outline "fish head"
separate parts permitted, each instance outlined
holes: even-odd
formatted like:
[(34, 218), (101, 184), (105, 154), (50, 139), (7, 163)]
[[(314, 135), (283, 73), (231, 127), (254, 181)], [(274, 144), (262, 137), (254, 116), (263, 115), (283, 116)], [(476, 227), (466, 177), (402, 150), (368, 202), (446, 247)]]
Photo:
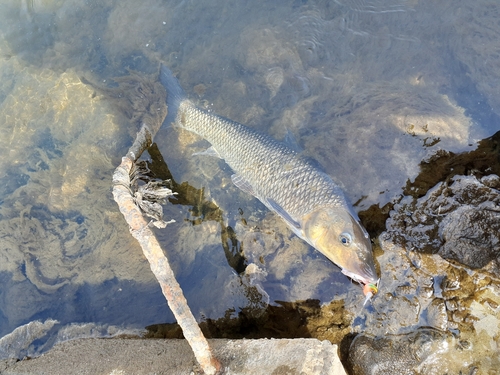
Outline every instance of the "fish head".
[[(319, 208), (305, 216), (302, 223), (303, 227), (303, 234), (306, 240), (319, 251), (334, 263), (341, 268), (343, 273), (354, 280), (366, 286), (373, 286), (378, 285), (378, 279), (374, 264), (371, 242), (368, 234), (359, 221), (356, 214), (352, 211), (341, 206), (342, 207), (333, 207)], [(373, 288), (366, 292), (375, 294), (376, 290)]]

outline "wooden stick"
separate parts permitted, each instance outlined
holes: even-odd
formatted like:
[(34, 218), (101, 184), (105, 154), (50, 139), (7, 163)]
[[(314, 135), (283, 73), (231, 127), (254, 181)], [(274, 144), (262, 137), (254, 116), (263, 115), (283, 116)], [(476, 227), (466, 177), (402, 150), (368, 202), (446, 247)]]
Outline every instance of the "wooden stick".
[(200, 366), (207, 375), (217, 374), (221, 369), (221, 364), (212, 354), (209, 346), (190, 309), (166, 257), (150, 227), (150, 223), (145, 220), (141, 211), (137, 206), (132, 195), (130, 175), (135, 162), (140, 156), (152, 143), (154, 136), (163, 122), (166, 114), (166, 110), (158, 109), (159, 118), (154, 119), (155, 116), (148, 116), (144, 118), (152, 120), (151, 125), (143, 122), (134, 143), (113, 174), (113, 196), (130, 228), (130, 232), (139, 243), (145, 256), (148, 260), (152, 271), (159, 283), (168, 304), (183, 332), (184, 336), (190, 345)]

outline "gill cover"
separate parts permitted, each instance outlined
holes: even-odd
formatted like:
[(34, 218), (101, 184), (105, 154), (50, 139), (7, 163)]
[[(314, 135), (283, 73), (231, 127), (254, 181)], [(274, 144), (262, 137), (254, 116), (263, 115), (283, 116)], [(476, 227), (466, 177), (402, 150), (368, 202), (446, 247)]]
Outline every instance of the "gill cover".
[(303, 220), (303, 235), (308, 242), (333, 262), (341, 268), (343, 273), (358, 282), (365, 284), (374, 284), (378, 281), (374, 265), (371, 243), (368, 234), (361, 225), (354, 213), (342, 207), (327, 207), (325, 208), (319, 208), (305, 216)]

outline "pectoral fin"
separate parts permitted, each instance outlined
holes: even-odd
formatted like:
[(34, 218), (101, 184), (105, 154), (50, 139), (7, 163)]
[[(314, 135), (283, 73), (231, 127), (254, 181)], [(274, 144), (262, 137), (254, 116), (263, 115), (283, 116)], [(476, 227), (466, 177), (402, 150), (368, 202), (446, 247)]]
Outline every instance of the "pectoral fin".
[(231, 177), (232, 182), (240, 189), (245, 192), (252, 195), (252, 196), (256, 196), (255, 195), (253, 188), (249, 182), (239, 175), (234, 173)]
[(275, 201), (271, 198), (267, 198), (266, 200), (269, 206), (276, 212), (293, 228), (299, 229), (301, 228), (300, 224), (291, 217), (286, 210), (285, 210)]

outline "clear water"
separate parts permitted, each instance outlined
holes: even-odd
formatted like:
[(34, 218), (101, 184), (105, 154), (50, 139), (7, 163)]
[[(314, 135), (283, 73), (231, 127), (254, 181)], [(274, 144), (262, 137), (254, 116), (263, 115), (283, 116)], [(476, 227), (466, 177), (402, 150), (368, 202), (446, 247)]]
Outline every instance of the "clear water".
[[(500, 102), (496, 90), (500, 73), (496, 57), (500, 15), (495, 2), (378, 0), (374, 1), (255, 1), (244, 4), (233, 1), (86, 1), (2, 1), (0, 11), (0, 337), (33, 320), (56, 319), (62, 324), (93, 323), (134, 328), (174, 320), (138, 246), (133, 240), (110, 194), (112, 172), (132, 141), (127, 119), (79, 78), (105, 84), (132, 69), (153, 75), (162, 61), (176, 73), (185, 91), (202, 106), (280, 139), (290, 130), (308, 155), (316, 160), (343, 185), (357, 211), (390, 202), (400, 195), (407, 181), (417, 177), (420, 161), (441, 149), (457, 152), (474, 149), (478, 141), (499, 131)], [(342, 275), (337, 268), (290, 233), (278, 218), (230, 183), (230, 169), (220, 160), (191, 156), (205, 147), (193, 135), (164, 127), (155, 139), (176, 183), (188, 182), (199, 198), (166, 207), (166, 217), (178, 221), (158, 234), (197, 319), (218, 319), (246, 308), (288, 301), (315, 299), (325, 303), (342, 299), (347, 313), (356, 316), (362, 303), (361, 289)], [(228, 260), (228, 249), (244, 251), (248, 263), (258, 266), (241, 277)], [(204, 201), (215, 203), (220, 209), (215, 219), (197, 211)], [(227, 240), (228, 227), (234, 234), (235, 241)], [(366, 329), (356, 319), (353, 328)], [(425, 325), (425, 319), (410, 326)]]

